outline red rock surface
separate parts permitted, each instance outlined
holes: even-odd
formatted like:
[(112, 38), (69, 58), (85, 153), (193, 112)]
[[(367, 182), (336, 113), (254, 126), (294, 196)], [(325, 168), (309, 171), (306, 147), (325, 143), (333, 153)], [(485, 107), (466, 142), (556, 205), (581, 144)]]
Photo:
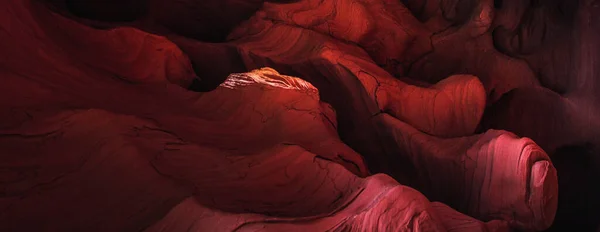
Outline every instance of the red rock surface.
[(578, 222), (584, 231), (595, 231), (598, 202), (594, 185), (599, 136), (597, 82), (597, 2), (586, 0), (570, 3), (557, 1), (425, 0), (341, 0), (253, 1), (131, 0), (123, 1), (18, 0), (0, 2), (0, 231), (495, 231), (561, 231)]

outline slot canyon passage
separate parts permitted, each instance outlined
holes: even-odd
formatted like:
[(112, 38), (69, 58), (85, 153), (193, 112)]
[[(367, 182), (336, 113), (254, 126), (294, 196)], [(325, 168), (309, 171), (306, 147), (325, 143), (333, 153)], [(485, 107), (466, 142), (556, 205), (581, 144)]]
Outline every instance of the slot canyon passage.
[(600, 118), (600, 0), (124, 0), (2, 0), (0, 4), (0, 231), (401, 231), (600, 231)]

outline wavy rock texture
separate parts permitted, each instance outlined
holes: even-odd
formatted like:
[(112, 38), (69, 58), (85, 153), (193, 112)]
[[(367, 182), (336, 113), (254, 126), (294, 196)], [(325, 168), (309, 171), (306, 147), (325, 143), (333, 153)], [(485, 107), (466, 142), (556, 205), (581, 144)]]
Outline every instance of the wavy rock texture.
[[(592, 232), (596, 201), (572, 203), (575, 199), (596, 199), (589, 181), (594, 181), (598, 140), (595, 55), (595, 1), (587, 0), (565, 2), (466, 0), (398, 0), (193, 1), (133, 0), (119, 1), (24, 0), (0, 2), (0, 184), (0, 231), (470, 231), (528, 231), (559, 230), (576, 222)], [(557, 64), (562, 54), (568, 54), (573, 63)]]
[[(459, 136), (473, 133), (481, 117), (485, 103), (485, 93), (483, 87), (475, 76), (453, 76), (429, 88), (423, 88), (407, 84), (394, 78), (382, 69), (375, 65), (360, 48), (334, 40), (326, 36), (309, 30), (293, 27), (253, 18), (246, 23), (251, 27), (238, 28), (230, 38), (243, 37), (234, 41), (238, 47), (245, 63), (250, 67), (271, 66), (284, 70), (292, 70), (321, 89), (326, 88), (327, 79), (343, 79), (336, 73), (331, 73), (332, 70), (346, 71), (349, 79), (359, 80), (369, 96), (369, 100), (374, 101), (381, 111), (388, 112), (394, 116), (406, 121), (428, 133), (439, 136)], [(279, 41), (290, 41), (284, 44)]]
[(431, 199), (437, 199), (473, 216), (486, 219), (500, 218), (526, 230), (542, 230), (550, 226), (555, 216), (558, 195), (556, 171), (546, 153), (530, 139), (517, 137), (509, 132), (491, 130), (483, 134), (469, 137), (446, 139), (440, 139), (421, 133), (409, 125), (383, 113), (375, 119), (381, 123), (382, 130), (388, 130), (418, 169), (421, 188)]
[[(491, 0), (478, 1), (445, 1), (441, 3), (433, 1), (409, 1), (409, 5), (428, 4), (428, 6), (441, 8), (426, 16), (428, 20), (420, 21), (412, 15), (410, 10), (399, 1), (361, 0), (346, 0), (330, 1), (326, 4), (319, 4), (319, 0), (306, 0), (291, 4), (268, 4), (256, 14), (267, 19), (314, 30), (350, 42), (356, 43), (367, 51), (378, 65), (382, 65), (393, 74), (402, 76), (406, 75), (429, 82), (437, 82), (451, 75), (459, 73), (468, 73), (478, 76), (483, 83), (492, 101), (496, 100), (504, 93), (516, 87), (537, 85), (538, 82), (526, 63), (503, 55), (494, 49), (491, 34), (485, 33), (490, 27), (494, 16), (493, 5)], [(309, 14), (320, 17), (305, 17)], [(457, 5), (468, 5), (462, 8)], [(363, 17), (354, 17), (359, 14)]]
[[(418, 0), (404, 0), (403, 2), (415, 14), (418, 19), (434, 30), (446, 27), (445, 31), (433, 37), (433, 52), (416, 62), (409, 76), (426, 81), (437, 81), (452, 73), (464, 72), (478, 76), (490, 94), (488, 104), (498, 113), (502, 111), (519, 112), (520, 120), (490, 113), (483, 118), (486, 122), (482, 129), (486, 130), (492, 128), (509, 130), (523, 136), (531, 137), (546, 150), (553, 153), (560, 147), (589, 143), (599, 144), (597, 140), (598, 122), (598, 102), (597, 63), (598, 46), (596, 42), (599, 36), (596, 32), (600, 24), (597, 19), (598, 3), (590, 0), (570, 1), (555, 0), (542, 2), (505, 0), (498, 1)], [(461, 32), (474, 22), (484, 22), (489, 29), (483, 33), (471, 33)], [(542, 115), (554, 115), (547, 120), (538, 120)], [(569, 123), (557, 123), (565, 120)], [(469, 46), (460, 46), (456, 44), (464, 44)]]
[[(176, 85), (185, 83), (169, 75), (191, 78), (189, 61), (167, 39), (150, 35), (131, 28), (123, 28), (106, 31), (90, 29), (60, 17), (31, 2), (13, 2), (4, 4), (5, 14), (19, 19), (30, 30), (14, 30), (13, 25), (3, 25), (3, 35), (19, 36), (25, 40), (2, 47), (9, 52), (20, 48), (39, 51), (2, 60), (5, 81), (4, 90), (12, 98), (1, 101), (5, 111), (2, 130), (3, 196), (1, 218), (3, 231), (83, 230), (89, 231), (158, 230), (173, 223), (173, 216), (183, 207), (192, 207), (195, 213), (216, 215), (219, 219), (202, 221), (203, 215), (190, 214), (175, 219), (194, 223), (198, 230), (253, 230), (257, 228), (280, 230), (286, 228), (298, 229), (407, 230), (442, 231), (458, 227), (442, 220), (424, 196), (383, 174), (362, 179), (349, 171), (364, 177), (367, 172), (360, 156), (336, 138), (334, 110), (319, 101), (318, 90), (303, 80), (281, 75), (271, 68), (244, 74), (233, 74), (215, 91), (203, 94), (191, 93)], [(125, 57), (104, 63), (105, 54), (127, 51), (135, 57), (135, 50), (159, 53), (164, 59), (134, 59), (134, 65)], [(44, 70), (31, 69), (19, 64), (28, 60), (48, 65)], [(156, 67), (164, 72), (152, 72), (155, 76), (137, 72), (140, 66)], [(476, 228), (487, 229), (488, 225), (465, 216), (461, 217)], [(81, 51), (96, 51), (100, 56), (79, 57)], [(494, 222), (488, 228), (506, 228), (506, 224)], [(28, 86), (33, 92), (14, 91), (19, 86)], [(441, 206), (444, 214), (459, 214)], [(108, 87), (117, 88), (110, 94), (102, 94)], [(46, 25), (60, 26), (60, 34), (55, 29)], [(180, 65), (164, 67), (174, 61)], [(61, 43), (66, 35), (72, 40)], [(63, 95), (51, 94), (62, 89)], [(222, 224), (227, 220), (238, 223)]]

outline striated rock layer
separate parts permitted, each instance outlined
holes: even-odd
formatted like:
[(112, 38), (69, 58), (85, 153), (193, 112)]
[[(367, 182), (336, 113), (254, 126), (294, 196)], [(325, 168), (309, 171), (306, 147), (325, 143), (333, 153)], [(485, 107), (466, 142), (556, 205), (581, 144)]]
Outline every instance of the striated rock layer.
[[(464, 231), (544, 231), (552, 225), (559, 206), (558, 181), (571, 177), (554, 167), (562, 167), (553, 156), (569, 145), (585, 143), (593, 154), (597, 136), (594, 69), (578, 70), (580, 84), (564, 80), (543, 69), (550, 61), (532, 44), (510, 38), (541, 39), (543, 49), (560, 43), (543, 39), (569, 23), (530, 32), (510, 19), (510, 15), (530, 11), (552, 16), (551, 3), (525, 10), (512, 1), (499, 1), (373, 0), (222, 1), (115, 1), (86, 3), (66, 0), (0, 2), (0, 171), (0, 231)], [(592, 41), (593, 23), (579, 25), (580, 41)], [(589, 22), (593, 15), (589, 12), (578, 18), (563, 12), (570, 22)], [(579, 51), (580, 63), (593, 64), (591, 52)], [(537, 23), (534, 16), (522, 23)]]

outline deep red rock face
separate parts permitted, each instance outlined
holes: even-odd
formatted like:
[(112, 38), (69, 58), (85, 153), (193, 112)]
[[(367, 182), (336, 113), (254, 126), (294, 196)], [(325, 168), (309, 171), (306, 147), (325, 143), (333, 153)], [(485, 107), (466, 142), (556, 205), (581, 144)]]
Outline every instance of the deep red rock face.
[(391, 0), (197, 1), (131, 0), (121, 1), (18, 0), (0, 2), (0, 218), (0, 231), (458, 231), (595, 231), (600, 214), (596, 186), (600, 138), (598, 69), (599, 5), (594, 1)]

